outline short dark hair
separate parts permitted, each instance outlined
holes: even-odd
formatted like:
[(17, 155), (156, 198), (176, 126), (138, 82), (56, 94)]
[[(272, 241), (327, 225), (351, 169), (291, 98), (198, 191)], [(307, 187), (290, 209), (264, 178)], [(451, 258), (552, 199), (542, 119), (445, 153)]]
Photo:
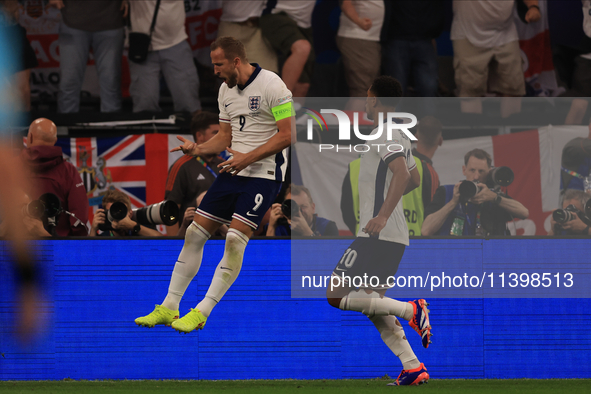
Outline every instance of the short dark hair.
[(490, 155), (485, 151), (477, 148), (467, 152), (464, 158), (465, 164), (466, 166), (468, 162), (470, 157), (474, 157), (481, 160), (486, 160), (489, 168), (490, 166), (491, 168), (492, 160), (492, 159)]
[(211, 126), (219, 123), (219, 115), (215, 113), (208, 111), (202, 111), (200, 110), (193, 113), (190, 126), (191, 132), (193, 136), (195, 141), (197, 140), (197, 132), (203, 132)]
[(399, 81), (392, 77), (383, 75), (376, 78), (371, 85), (370, 90), (379, 100), (383, 106), (388, 107), (395, 107), (398, 105), (403, 94), (401, 85)]
[(417, 132), (422, 143), (430, 147), (438, 145), (439, 139), (441, 135), (442, 131), (442, 125), (440, 121), (436, 118), (430, 115), (422, 118), (419, 122), (417, 128)]
[(123, 192), (115, 189), (110, 189), (103, 195), (102, 204), (103, 206), (109, 203), (121, 202), (125, 204), (130, 211), (131, 209), (131, 202), (129, 196)]
[(224, 51), (225, 56), (227, 60), (232, 61), (237, 57), (241, 59), (242, 62), (247, 63), (248, 61), (245, 48), (243, 43), (237, 39), (233, 37), (227, 36), (223, 36), (217, 38), (210, 46), (210, 50), (213, 51), (220, 48)]
[(298, 196), (302, 194), (306, 194), (308, 197), (311, 204), (313, 204), (314, 203), (310, 192), (309, 189), (303, 186), (299, 185), (292, 184), (290, 187), (289, 192), (290, 190), (291, 195), (295, 195)]

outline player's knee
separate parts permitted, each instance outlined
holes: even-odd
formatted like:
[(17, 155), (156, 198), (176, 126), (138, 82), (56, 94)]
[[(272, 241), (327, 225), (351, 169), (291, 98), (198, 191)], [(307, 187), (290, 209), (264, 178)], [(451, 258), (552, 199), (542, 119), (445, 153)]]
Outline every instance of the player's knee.
[(230, 229), (226, 236), (226, 241), (225, 246), (224, 257), (230, 267), (234, 269), (238, 269), (241, 267), (245, 248), (248, 242), (248, 237), (244, 234), (234, 229)]
[(185, 245), (197, 246), (197, 245), (205, 243), (211, 236), (209, 232), (204, 228), (200, 225), (196, 223), (192, 223), (187, 229), (185, 233)]

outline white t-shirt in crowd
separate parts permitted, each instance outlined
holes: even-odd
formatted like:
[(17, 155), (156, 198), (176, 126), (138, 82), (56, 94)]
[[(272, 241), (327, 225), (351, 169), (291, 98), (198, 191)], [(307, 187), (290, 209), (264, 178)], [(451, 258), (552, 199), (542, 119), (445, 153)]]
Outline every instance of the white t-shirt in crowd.
[(222, 12), (221, 21), (228, 22), (244, 22), (253, 17), (260, 17), (267, 0), (222, 0)]
[(312, 15), (316, 1), (306, 0), (301, 1), (293, 0), (278, 0), (276, 5), (272, 12), (274, 14), (284, 12), (296, 22), (299, 27), (306, 29), (312, 27)]
[(515, 1), (499, 0), (453, 0), (453, 10), (454, 14), (451, 31), (451, 40), (467, 39), (473, 45), (477, 47), (488, 48), (498, 47), (506, 44), (510, 42), (518, 40), (518, 35), (514, 20), (514, 13)]
[[(155, 28), (151, 40), (151, 50), (154, 51), (166, 49), (178, 44), (188, 38), (185, 29), (185, 20), (186, 18), (184, 2), (176, 0), (161, 0), (159, 11), (157, 17)], [(131, 31), (149, 34), (150, 28), (153, 18), (156, 2), (156, 0), (143, 0), (139, 1), (130, 1), (130, 9)]]
[(339, 28), (337, 36), (351, 38), (373, 41), (379, 41), (384, 18), (384, 0), (352, 0), (352, 4), (360, 18), (369, 18), (372, 22), (372, 27), (367, 31), (363, 30), (342, 12), (340, 17)]

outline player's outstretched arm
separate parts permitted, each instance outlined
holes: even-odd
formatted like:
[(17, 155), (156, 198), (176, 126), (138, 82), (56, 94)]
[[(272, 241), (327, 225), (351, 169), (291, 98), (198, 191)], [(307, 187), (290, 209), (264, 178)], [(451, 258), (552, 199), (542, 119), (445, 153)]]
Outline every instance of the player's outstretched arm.
[(218, 154), (231, 145), (232, 137), (231, 123), (220, 122), (220, 131), (210, 139), (204, 143), (199, 145), (193, 142), (188, 140), (181, 136), (177, 136), (177, 139), (184, 143), (181, 145), (170, 150), (172, 151), (170, 152), (181, 151), (185, 154), (195, 156), (213, 154)]
[(234, 175), (237, 175), (238, 173), (249, 165), (260, 160), (280, 152), (284, 149), (291, 145), (292, 137), (292, 118), (288, 117), (277, 121), (278, 132), (264, 144), (249, 153), (244, 153), (236, 152), (230, 149), (227, 150), (234, 155), (230, 160), (220, 164), (218, 167), (222, 168), (219, 172), (230, 172)]
[(402, 197), (403, 193), (406, 189), (408, 184), (411, 179), (411, 175), (408, 170), (406, 160), (404, 156), (399, 156), (388, 164), (389, 169), (392, 171), (393, 175), (385, 200), (377, 216), (369, 221), (365, 228), (365, 232), (372, 236), (378, 235), (380, 231), (384, 228), (393, 211)]

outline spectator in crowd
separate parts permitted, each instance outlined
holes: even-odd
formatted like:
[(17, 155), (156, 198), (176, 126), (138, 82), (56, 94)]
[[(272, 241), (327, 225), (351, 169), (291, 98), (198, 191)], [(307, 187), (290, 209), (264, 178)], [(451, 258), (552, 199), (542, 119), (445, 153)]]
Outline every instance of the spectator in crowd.
[[(287, 236), (291, 235), (296, 236), (338, 236), (339, 232), (335, 222), (329, 220), (318, 216), (315, 212), (315, 206), (310, 192), (306, 187), (292, 184), (286, 193), (285, 201), (291, 200), (291, 207), (292, 211), (291, 218), (287, 218), (282, 212), (281, 207), (282, 204), (276, 203), (271, 206), (271, 214), (266, 234), (268, 236)], [(298, 209), (294, 208), (297, 203)]]
[(437, 97), (438, 75), (437, 56), (434, 41), (441, 33), (444, 27), (445, 2), (438, 0), (415, 1), (411, 0), (395, 0), (387, 2), (386, 23), (382, 34), (383, 40), (383, 55), (384, 73), (395, 78), (400, 82), (405, 93), (409, 84), (413, 86), (417, 96), (424, 97)]
[[(591, 183), (591, 120), (589, 126), (589, 133), (587, 138), (577, 137), (568, 142), (563, 148), (561, 162), (561, 196), (568, 189), (573, 189), (585, 191), (585, 182)], [(587, 188), (591, 188), (590, 184)]]
[[(452, 5), (454, 14), (451, 31), (454, 53), (455, 82), (458, 88), (458, 97), (480, 97), (486, 94), (488, 85), (490, 90), (504, 96), (516, 97), (525, 95), (525, 85), (517, 31), (514, 21), (513, 11), (515, 2), (511, 1), (479, 0), (470, 1), (454, 0)], [(537, 0), (523, 0), (528, 8), (525, 20), (529, 23), (538, 21), (541, 17)], [(482, 113), (482, 104), (480, 100), (461, 100), (462, 112)], [(512, 107), (501, 107), (501, 116), (507, 116), (511, 113), (520, 111), (520, 101), (503, 101)]]
[(38, 66), (38, 62), (35, 53), (28, 40), (25, 29), (18, 22), (18, 0), (0, 0), (0, 26), (10, 47), (9, 52), (15, 54), (18, 61), (13, 66), (12, 73), (14, 71), (11, 83), (12, 89), (17, 95), (19, 99), (13, 101), (13, 111), (30, 111), (31, 103), (31, 96), (30, 79), (31, 69)]
[[(169, 170), (165, 191), (165, 199), (173, 201), (179, 206), (179, 212), (185, 212), (190, 206), (194, 206), (195, 201), (198, 196), (209, 188), (217, 177), (219, 170), (218, 165), (223, 161), (216, 154), (193, 157), (188, 155), (181, 157), (173, 164)], [(219, 130), (219, 118), (217, 114), (206, 111), (199, 111), (194, 114), (191, 123), (191, 131), (197, 144), (201, 144), (212, 138)], [(167, 231), (168, 235), (177, 235), (179, 228), (179, 224), (172, 226), (168, 226)]]
[(27, 137), (27, 148), (22, 151), (21, 156), (24, 163), (31, 171), (31, 184), (36, 188), (30, 194), (31, 199), (35, 200), (45, 193), (53, 193), (60, 199), (63, 210), (70, 212), (75, 216), (72, 217), (63, 212), (59, 214), (55, 228), (55, 235), (62, 236), (85, 236), (89, 234), (85, 224), (88, 220), (89, 204), (84, 184), (76, 168), (68, 162), (64, 161), (61, 147), (55, 146), (57, 139), (57, 127), (51, 120), (43, 118), (39, 118), (30, 125)]
[[(185, 5), (183, 1), (173, 0), (161, 0), (147, 58), (143, 63), (129, 62), (131, 78), (130, 91), (132, 99), (134, 112), (148, 111), (155, 112), (160, 111), (159, 101), (160, 91), (160, 73), (162, 73), (172, 96), (175, 112), (193, 112), (202, 108), (199, 98), (199, 79), (185, 28)], [(156, 0), (130, 1), (130, 11), (131, 31), (149, 34), (155, 10)]]
[(263, 36), (267, 38), (274, 50), (278, 53), (281, 66), (281, 76), (288, 89), (292, 92), (293, 97), (306, 97), (311, 81), (315, 56), (312, 45), (313, 40), (312, 23), (312, 14), (315, 5), (315, 1), (276, 0), (278, 1), (269, 1), (267, 6), (263, 11), (263, 15), (260, 20)]
[(228, 0), (222, 0), (222, 14), (218, 28), (218, 37), (229, 36), (236, 38), (243, 43), (248, 54), (249, 61), (259, 64), (262, 68), (278, 73), (277, 55), (267, 40), (263, 38), (259, 24), (260, 17), (267, 0), (242, 1)]
[[(89, 236), (109, 236), (113, 237), (136, 236), (150, 236), (148, 237), (162, 236), (162, 234), (156, 230), (139, 224), (132, 220), (132, 211), (131, 202), (128, 195), (118, 190), (108, 190), (103, 197), (102, 202), (103, 208), (98, 209), (94, 216)], [(114, 220), (110, 221), (111, 228), (98, 235), (99, 225), (108, 225), (107, 220), (107, 213), (111, 207), (116, 202), (124, 203), (127, 208), (127, 216), (120, 220)]]
[(420, 175), (421, 181), (420, 185), (402, 197), (405, 216), (409, 230), (409, 235), (420, 236), (425, 213), (425, 209), (432, 201), (439, 186), (439, 177), (433, 166), (432, 159), (437, 149), (443, 143), (441, 122), (437, 119), (431, 116), (426, 116), (420, 120), (416, 131), (417, 143), (416, 148), (411, 151), (413, 155)]
[[(572, 219), (560, 224), (555, 221), (553, 215), (551, 218), (551, 226), (548, 235), (591, 235), (590, 230), (590, 226), (585, 223), (579, 218), (577, 214), (573, 212)], [(577, 211), (584, 212), (585, 205), (591, 197), (590, 195), (580, 190), (569, 189), (565, 191), (562, 207), (563, 210), (572, 205)]]
[[(196, 211), (196, 207), (199, 207), (207, 191), (203, 191), (197, 198), (194, 205), (189, 207), (185, 210), (183, 219), (178, 232), (176, 235), (179, 237), (185, 237), (186, 231), (193, 221)], [(213, 237), (221, 237), (225, 238), (228, 231), (228, 225), (222, 224), (218, 230), (214, 233)]]
[(437, 235), (478, 235), (482, 236), (495, 235), (510, 235), (505, 223), (516, 217), (522, 219), (528, 218), (529, 213), (528, 209), (516, 200), (511, 199), (504, 195), (495, 193), (486, 186), (485, 182), (491, 167), (491, 156), (482, 149), (475, 149), (468, 152), (464, 158), (465, 164), (462, 168), (464, 175), (468, 181), (476, 182), (479, 189), (478, 193), (467, 201), (461, 201), (459, 189), (461, 181), (454, 185), (447, 185), (439, 187), (431, 203), (425, 210), (425, 218), (421, 230), (422, 235), (426, 236)]
[(381, 62), (381, 51), (380, 38), (384, 17), (384, 0), (344, 0), (340, 2), (342, 12), (336, 39), (337, 45), (341, 53), (350, 97), (362, 97), (363, 99), (351, 101), (348, 109), (363, 111), (367, 94), (367, 88), (379, 74)]
[(115, 112), (121, 110), (121, 62), (123, 51), (124, 35), (124, 19), (128, 13), (128, 0), (101, 0), (89, 1), (67, 0), (49, 0), (49, 5), (61, 10), (62, 20), (59, 33), (60, 65), (60, 82), (58, 98), (58, 111), (62, 113), (71, 113), (79, 111), (81, 90), (91, 47), (93, 51), (100, 86), (101, 112)]
[(574, 97), (569, 111), (565, 120), (566, 125), (582, 124), (583, 120), (588, 108), (588, 101), (587, 97), (591, 97), (591, 0), (582, 0), (582, 5), (577, 1), (566, 2), (555, 0), (549, 0), (548, 5), (548, 19), (553, 57), (553, 63), (559, 80), (567, 90), (560, 96)]

